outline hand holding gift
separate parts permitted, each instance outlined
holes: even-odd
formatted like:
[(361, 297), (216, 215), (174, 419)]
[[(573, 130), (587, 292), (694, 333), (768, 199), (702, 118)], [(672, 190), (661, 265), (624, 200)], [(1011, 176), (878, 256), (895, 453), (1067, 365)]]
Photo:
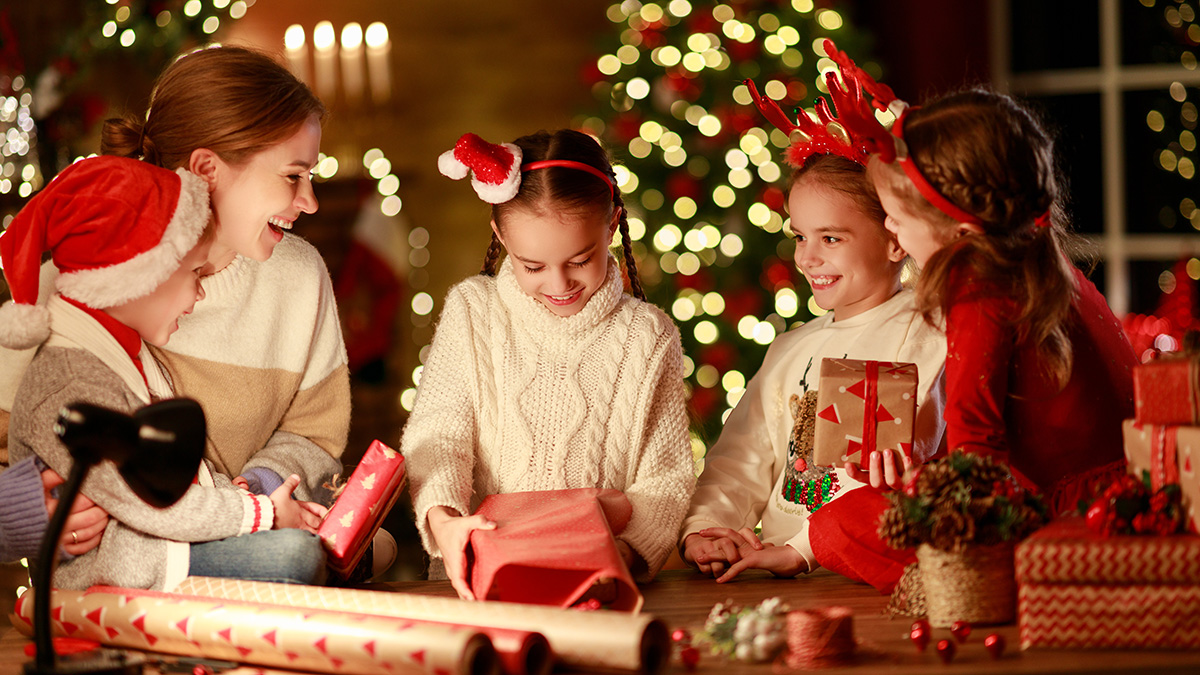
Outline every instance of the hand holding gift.
[(293, 528), (316, 534), (321, 523), (327, 512), (325, 506), (312, 502), (300, 501), (293, 499), (292, 494), (300, 482), (300, 477), (292, 473), (277, 489), (273, 491), (269, 497), (274, 507), (275, 518), (272, 529), (282, 529)]
[(846, 461), (843, 467), (852, 478), (861, 482), (866, 483), (877, 489), (885, 489), (896, 490), (902, 487), (904, 476), (913, 466), (913, 462), (910, 456), (902, 453), (898, 453), (889, 448), (881, 452), (877, 451), (870, 453), (868, 462), (869, 468), (865, 469), (850, 461)]
[(462, 516), (452, 509), (439, 506), (430, 509), (428, 516), (430, 530), (442, 554), (446, 573), (454, 589), (462, 599), (471, 600), (476, 599), (468, 579), (468, 559), (466, 553), (472, 534), (475, 530), (495, 530), (496, 524), (482, 515)]

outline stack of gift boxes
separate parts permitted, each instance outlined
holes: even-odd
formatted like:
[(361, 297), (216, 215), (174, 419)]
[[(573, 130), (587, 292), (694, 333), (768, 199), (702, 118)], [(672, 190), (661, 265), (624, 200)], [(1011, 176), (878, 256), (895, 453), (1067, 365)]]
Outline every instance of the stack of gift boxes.
[(1016, 548), (1016, 572), (1019, 585), (1019, 625), (1022, 647), (1200, 648), (1200, 537), (1196, 536), (1199, 527), (1200, 481), (1195, 474), (1200, 457), (1200, 355), (1161, 359), (1134, 368), (1135, 418), (1123, 422), (1123, 440), (1130, 473), (1140, 479), (1148, 477), (1152, 491), (1171, 484), (1179, 484), (1189, 532), (1175, 535), (1105, 535), (1088, 530), (1082, 518), (1061, 519), (1034, 534)]

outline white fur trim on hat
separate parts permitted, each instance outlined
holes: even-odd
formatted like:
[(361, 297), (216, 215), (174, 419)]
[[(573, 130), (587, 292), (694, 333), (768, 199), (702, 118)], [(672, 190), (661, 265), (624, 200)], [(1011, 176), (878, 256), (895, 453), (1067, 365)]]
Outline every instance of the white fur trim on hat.
[(56, 288), (63, 295), (91, 307), (100, 309), (116, 306), (151, 293), (178, 269), (179, 263), (196, 244), (210, 219), (208, 184), (198, 176), (180, 167), (176, 172), (181, 178), (180, 193), (176, 207), (159, 243), (152, 248), (125, 261), (101, 268), (76, 271), (62, 274), (57, 279)]
[(467, 174), (470, 168), (454, 157), (454, 148), (441, 154), (438, 159), (438, 167), (440, 172), (444, 175), (455, 180), (463, 179)]
[(49, 337), (51, 321), (49, 311), (45, 306), (16, 303), (11, 300), (0, 306), (0, 346), (17, 350), (32, 348), (40, 345)]

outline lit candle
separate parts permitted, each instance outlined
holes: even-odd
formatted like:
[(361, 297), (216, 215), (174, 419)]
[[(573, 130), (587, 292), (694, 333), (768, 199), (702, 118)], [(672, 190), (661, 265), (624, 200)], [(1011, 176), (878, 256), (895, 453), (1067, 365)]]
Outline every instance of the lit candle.
[(343, 89), (347, 102), (351, 104), (357, 104), (361, 99), (363, 91), (363, 32), (360, 24), (352, 22), (345, 25), (342, 30), (340, 55)]
[(330, 21), (322, 21), (316, 24), (313, 33), (315, 76), (315, 85), (318, 95), (327, 101), (332, 101), (336, 91), (336, 57), (335, 53), (337, 44), (335, 31)]
[(293, 24), (286, 29), (284, 39), (287, 57), (293, 74), (302, 81), (311, 83), (307, 57), (308, 52), (304, 28), (297, 24)]
[(367, 64), (369, 81), (372, 100), (378, 105), (390, 100), (391, 88), (390, 61), (390, 41), (386, 25), (380, 22), (374, 22), (367, 27), (365, 37), (367, 48)]

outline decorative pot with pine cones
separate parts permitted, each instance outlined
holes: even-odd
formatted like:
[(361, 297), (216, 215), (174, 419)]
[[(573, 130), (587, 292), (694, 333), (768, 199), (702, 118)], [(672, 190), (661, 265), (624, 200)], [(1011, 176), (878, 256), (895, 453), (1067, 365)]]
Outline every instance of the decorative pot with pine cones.
[(1045, 523), (1047, 509), (1041, 498), (1019, 487), (1006, 467), (989, 456), (981, 456), (955, 451), (946, 457), (915, 468), (907, 475), (903, 490), (888, 494), (893, 506), (884, 512), (880, 525), (880, 537), (893, 548), (916, 548), (929, 620), (933, 626), (948, 627), (958, 620), (981, 624), (1011, 622), (1015, 617), (1016, 586), (1013, 565), (1013, 545)]

